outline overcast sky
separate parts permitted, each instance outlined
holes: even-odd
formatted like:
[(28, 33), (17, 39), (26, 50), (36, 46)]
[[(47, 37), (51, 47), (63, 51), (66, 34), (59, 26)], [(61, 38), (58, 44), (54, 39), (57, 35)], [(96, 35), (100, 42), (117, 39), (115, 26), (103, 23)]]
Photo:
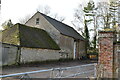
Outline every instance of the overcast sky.
[[(1, 19), (0, 24), (7, 20), (11, 19), (14, 24), (19, 22), (19, 19), (22, 18), (28, 14), (34, 14), (36, 11), (39, 5), (43, 5), (41, 6), (47, 5), (51, 7), (51, 12), (54, 13), (58, 13), (58, 15), (63, 16), (65, 17), (65, 21), (64, 22), (69, 25), (71, 25), (70, 23), (72, 19), (73, 21), (73, 14), (75, 7), (76, 9), (78, 5), (82, 3), (82, 4), (86, 4), (89, 0), (2, 0), (1, 15), (2, 16)], [(95, 2), (102, 1), (108, 1), (106, 0), (94, 0)]]

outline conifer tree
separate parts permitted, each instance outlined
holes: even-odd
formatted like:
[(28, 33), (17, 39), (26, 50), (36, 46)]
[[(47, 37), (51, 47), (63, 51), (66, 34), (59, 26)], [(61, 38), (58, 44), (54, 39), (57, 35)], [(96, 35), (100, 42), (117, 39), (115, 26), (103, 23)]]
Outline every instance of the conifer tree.
[(83, 10), (85, 14), (84, 25), (84, 34), (86, 35), (84, 35), (87, 41), (87, 45), (86, 45), (89, 50), (90, 46), (90, 40), (89, 42), (90, 37), (89, 33), (88, 24), (90, 24), (94, 19), (93, 18), (94, 14), (93, 13), (95, 6), (93, 1), (89, 1), (91, 2), (88, 2), (87, 6), (83, 8), (85, 9)]

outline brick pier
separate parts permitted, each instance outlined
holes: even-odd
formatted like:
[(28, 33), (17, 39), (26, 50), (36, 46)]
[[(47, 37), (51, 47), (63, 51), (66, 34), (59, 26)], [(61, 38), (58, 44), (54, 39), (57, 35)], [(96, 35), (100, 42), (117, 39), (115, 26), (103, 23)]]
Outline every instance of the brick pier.
[(99, 31), (99, 58), (98, 65), (103, 67), (99, 68), (100, 71), (101, 69), (101, 73), (97, 73), (100, 74), (102, 74), (102, 76), (100, 77), (105, 78), (113, 78), (114, 74), (113, 76), (114, 70), (114, 43), (116, 40), (115, 32), (111, 31)]

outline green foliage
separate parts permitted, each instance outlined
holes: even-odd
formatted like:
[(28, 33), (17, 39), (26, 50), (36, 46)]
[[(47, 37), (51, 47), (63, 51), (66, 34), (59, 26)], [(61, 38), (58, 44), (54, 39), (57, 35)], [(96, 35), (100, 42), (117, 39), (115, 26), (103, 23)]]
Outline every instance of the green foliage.
[(95, 49), (91, 47), (88, 51), (87, 54), (92, 55), (98, 55), (98, 49)]
[(86, 43), (87, 48), (91, 47), (90, 46), (89, 39), (90, 39), (89, 34), (89, 30), (88, 29), (86, 19), (84, 23), (85, 25), (85, 30), (84, 28), (85, 32), (84, 30), (84, 36), (87, 42)]
[(2, 27), (4, 30), (9, 28), (13, 26), (13, 24), (11, 20), (7, 20), (9, 21), (5, 21), (2, 25)]
[(84, 7), (84, 12), (86, 13), (90, 13), (88, 12), (93, 11), (95, 6), (93, 1), (90, 1), (87, 5), (87, 7)]
[[(114, 1), (110, 2), (110, 4), (102, 2), (100, 2), (98, 8), (97, 13), (97, 17), (98, 15), (100, 20), (101, 18), (102, 24), (104, 27), (104, 29), (108, 29), (113, 28), (114, 25), (116, 25), (118, 17), (118, 5), (117, 1)], [(103, 7), (103, 5), (104, 5), (104, 6)], [(99, 22), (99, 24), (100, 24), (100, 23)]]
[(7, 29), (3, 31), (2, 36), (2, 42), (5, 43), (17, 45), (21, 44), (19, 43), (19, 39), (18, 34), (19, 34), (18, 27), (16, 26), (14, 27), (10, 27)]
[(96, 34), (93, 38), (93, 46), (95, 50), (96, 48), (97, 42), (96, 44), (97, 38), (96, 40), (97, 35)]
[[(86, 43), (87, 49), (91, 48), (90, 47), (90, 40), (89, 42), (90, 37), (89, 33), (88, 24), (92, 22), (93, 21), (93, 17), (92, 20), (90, 17), (96, 16), (93, 14), (94, 8), (95, 10), (95, 5), (93, 1), (91, 1), (86, 5), (88, 6), (84, 7), (84, 10), (83, 10), (85, 14), (84, 27), (84, 37), (85, 37), (87, 42)], [(85, 18), (88, 17), (89, 17), (89, 19)]]
[(114, 1), (110, 2), (110, 6), (109, 10), (112, 18), (111, 17), (112, 22), (111, 20), (112, 27), (112, 29), (114, 25), (117, 25), (115, 24), (119, 21), (117, 21), (117, 16), (115, 15), (118, 15), (118, 3), (116, 1), (112, 2)]

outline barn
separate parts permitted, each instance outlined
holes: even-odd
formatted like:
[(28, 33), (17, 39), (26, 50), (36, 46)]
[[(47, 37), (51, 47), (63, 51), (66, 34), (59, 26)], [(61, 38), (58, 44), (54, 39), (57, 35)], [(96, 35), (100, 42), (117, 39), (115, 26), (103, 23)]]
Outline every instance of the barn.
[[(38, 61), (52, 60), (56, 60), (61, 58), (61, 56), (59, 52), (60, 52), (60, 48), (59, 47), (56, 43), (49, 35), (47, 32), (41, 29), (36, 28), (27, 26), (22, 24), (18, 24), (20, 23), (14, 25), (14, 26), (7, 29), (2, 32), (2, 56), (3, 64), (7, 65), (8, 64), (22, 63)], [(63, 56), (62, 56), (63, 58), (65, 57)]]
[(61, 50), (61, 53), (66, 54), (66, 53), (71, 54), (72, 54), (72, 55), (74, 59), (78, 59), (83, 57), (86, 56), (86, 45), (85, 47), (86, 40), (75, 30), (71, 27), (65, 24), (50, 17), (44, 14), (39, 12), (38, 10), (25, 24), (26, 25), (34, 27), (45, 30), (51, 37), (59, 46)]

